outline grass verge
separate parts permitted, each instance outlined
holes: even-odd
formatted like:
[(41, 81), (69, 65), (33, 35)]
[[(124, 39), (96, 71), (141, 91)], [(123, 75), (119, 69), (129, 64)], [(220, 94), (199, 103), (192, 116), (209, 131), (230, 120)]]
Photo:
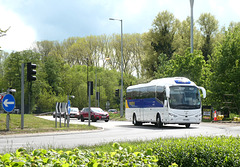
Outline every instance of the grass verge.
[(8, 114), (0, 114), (0, 134), (2, 135), (15, 134), (32, 133), (49, 132), (66, 131), (70, 131), (89, 130), (93, 130), (97, 129), (97, 127), (85, 125), (71, 124), (70, 123), (69, 127), (64, 127), (64, 123), (62, 123), (62, 127), (60, 129), (59, 125), (59, 121), (57, 127), (56, 129), (55, 127), (55, 121), (51, 121), (40, 118), (30, 114), (24, 114), (24, 127), (25, 128), (21, 129), (21, 115), (19, 114), (11, 114), (10, 116), (9, 127), (9, 131), (7, 131), (6, 126), (6, 115)]
[(126, 120), (125, 116), (121, 117), (120, 114), (120, 113), (115, 114), (113, 113), (109, 113), (110, 119), (110, 120), (115, 121), (126, 121)]

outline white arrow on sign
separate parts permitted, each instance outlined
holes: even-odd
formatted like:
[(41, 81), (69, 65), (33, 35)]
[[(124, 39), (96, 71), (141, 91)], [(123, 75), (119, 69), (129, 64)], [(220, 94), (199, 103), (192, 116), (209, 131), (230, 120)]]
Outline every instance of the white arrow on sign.
[(7, 98), (4, 102), (3, 102), (6, 107), (8, 107), (9, 104), (14, 104), (14, 101), (9, 101), (9, 103)]

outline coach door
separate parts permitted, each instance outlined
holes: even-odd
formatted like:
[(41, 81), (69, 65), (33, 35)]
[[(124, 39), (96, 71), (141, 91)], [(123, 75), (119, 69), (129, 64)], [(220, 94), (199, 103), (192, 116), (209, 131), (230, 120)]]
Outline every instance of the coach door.
[(162, 118), (162, 119), (166, 120), (164, 119), (167, 119), (168, 115), (167, 108), (167, 106), (164, 106), (164, 100), (165, 102), (167, 98), (166, 97), (166, 92), (164, 87), (162, 86), (157, 86), (156, 89), (156, 98), (158, 105), (158, 113), (159, 111)]
[(143, 121), (145, 120), (145, 111), (146, 107), (145, 104), (146, 106), (145, 102), (146, 98), (145, 100), (145, 96), (147, 92), (147, 88), (140, 88), (139, 91), (140, 105), (139, 106), (140, 120)]

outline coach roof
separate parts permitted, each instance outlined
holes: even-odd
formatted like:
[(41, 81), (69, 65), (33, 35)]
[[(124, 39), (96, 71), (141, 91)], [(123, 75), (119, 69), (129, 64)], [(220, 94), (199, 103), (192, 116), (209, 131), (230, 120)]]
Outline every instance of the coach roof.
[(145, 87), (157, 85), (155, 86), (163, 86), (170, 85), (168, 86), (175, 85), (192, 85), (196, 86), (196, 84), (188, 79), (189, 78), (181, 77), (167, 77), (169, 78), (165, 78), (157, 79), (153, 80), (148, 83), (135, 85), (131, 86), (130, 86), (126, 89), (131, 89)]

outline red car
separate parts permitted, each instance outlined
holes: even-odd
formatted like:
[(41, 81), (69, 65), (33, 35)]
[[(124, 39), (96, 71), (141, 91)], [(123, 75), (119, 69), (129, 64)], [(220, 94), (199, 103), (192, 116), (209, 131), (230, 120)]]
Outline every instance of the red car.
[[(102, 108), (92, 107), (90, 108), (91, 112), (90, 119), (93, 121), (91, 122), (96, 122), (98, 120), (105, 120), (105, 122), (108, 122), (109, 120), (109, 114), (101, 109)], [(83, 122), (85, 121), (83, 120), (88, 120), (88, 114), (89, 108), (87, 107), (85, 108), (84, 108), (80, 111), (78, 119), (82, 121)]]

